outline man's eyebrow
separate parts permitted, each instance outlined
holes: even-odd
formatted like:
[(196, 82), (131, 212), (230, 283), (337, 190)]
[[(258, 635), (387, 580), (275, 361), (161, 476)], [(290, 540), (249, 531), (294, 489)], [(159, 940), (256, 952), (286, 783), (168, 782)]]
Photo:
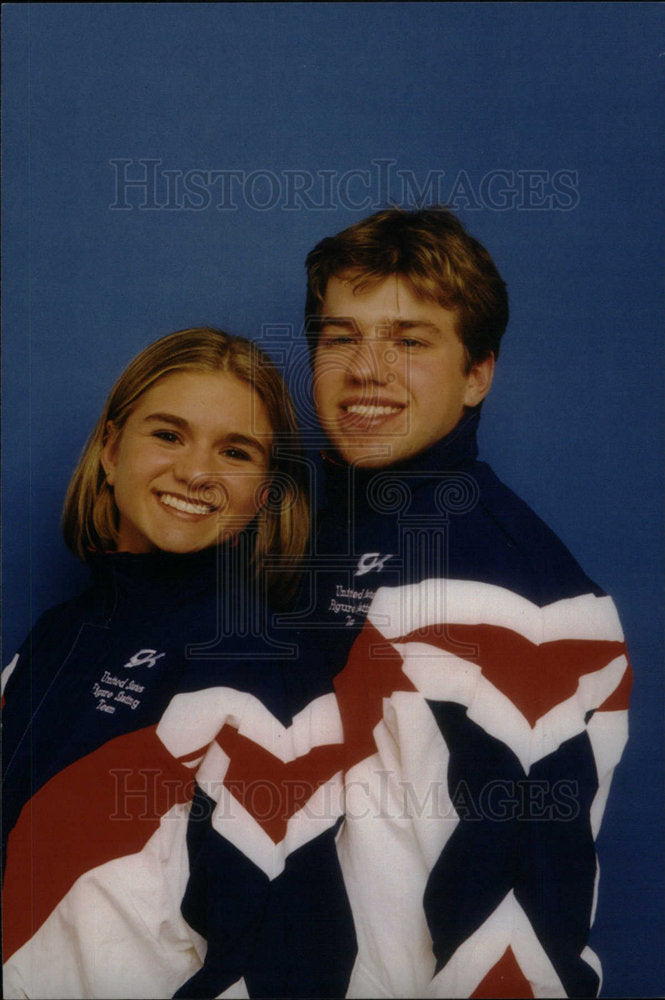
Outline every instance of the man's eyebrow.
[(433, 332), (440, 332), (440, 327), (436, 324), (426, 320), (416, 319), (412, 320), (406, 319), (400, 320), (386, 321), (386, 326), (396, 330), (402, 331), (414, 329), (424, 329)]
[[(424, 319), (392, 319), (387, 317), (378, 321), (375, 325), (381, 332), (386, 333), (402, 332), (414, 329), (422, 329), (433, 333), (440, 332), (440, 328), (437, 324)], [(331, 327), (351, 331), (358, 331), (358, 324), (353, 318), (335, 317), (321, 317), (321, 329)]]
[(353, 318), (321, 316), (319, 323), (322, 329), (329, 327), (340, 328), (346, 330), (357, 331), (358, 327), (357, 323)]

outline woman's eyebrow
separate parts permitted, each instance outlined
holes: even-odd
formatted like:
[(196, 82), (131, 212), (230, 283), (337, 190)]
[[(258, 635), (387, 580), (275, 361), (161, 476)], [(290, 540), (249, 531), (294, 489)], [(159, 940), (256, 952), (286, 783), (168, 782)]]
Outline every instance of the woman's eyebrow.
[(232, 433), (225, 436), (225, 440), (232, 444), (243, 445), (254, 449), (261, 453), (261, 455), (266, 456), (267, 454), (267, 449), (262, 445), (258, 439), (242, 434), (236, 433)]
[[(240, 445), (254, 449), (259, 452), (262, 456), (267, 456), (268, 450), (257, 438), (240, 433), (234, 432), (223, 434), (220, 439), (234, 445)], [(189, 422), (185, 419), (177, 415), (164, 412), (155, 412), (147, 415), (144, 419), (144, 423), (168, 423), (183, 430), (189, 429)]]
[(149, 414), (144, 418), (144, 422), (158, 422), (162, 423), (166, 422), (183, 429), (186, 429), (189, 425), (187, 420), (176, 415), (164, 412), (158, 412)]

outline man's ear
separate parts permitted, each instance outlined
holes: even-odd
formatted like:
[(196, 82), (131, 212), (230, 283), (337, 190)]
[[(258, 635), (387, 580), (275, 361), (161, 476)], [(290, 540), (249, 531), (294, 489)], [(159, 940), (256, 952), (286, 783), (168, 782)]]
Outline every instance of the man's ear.
[(119, 432), (115, 425), (112, 421), (108, 421), (106, 425), (104, 445), (101, 452), (100, 461), (105, 473), (107, 482), (110, 486), (114, 485), (117, 460), (117, 448), (119, 436)]
[(485, 399), (491, 388), (495, 367), (495, 358), (493, 352), (483, 360), (473, 364), (468, 376), (464, 400), (464, 405), (470, 407), (476, 406)]

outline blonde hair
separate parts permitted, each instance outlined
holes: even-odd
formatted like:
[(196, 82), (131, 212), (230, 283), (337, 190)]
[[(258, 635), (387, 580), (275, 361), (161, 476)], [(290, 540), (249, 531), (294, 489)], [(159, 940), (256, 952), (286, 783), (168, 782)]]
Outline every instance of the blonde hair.
[(107, 482), (101, 459), (110, 421), (119, 433), (143, 394), (165, 376), (178, 372), (226, 372), (249, 384), (263, 401), (273, 432), (273, 445), (270, 462), (271, 486), (268, 500), (256, 517), (253, 563), (257, 575), (264, 571), (268, 574), (268, 593), (274, 598), (277, 588), (282, 605), (295, 588), (299, 562), (306, 548), (309, 529), (309, 511), (304, 473), (296, 415), (287, 387), (273, 362), (251, 341), (206, 326), (172, 333), (151, 344), (132, 360), (111, 390), (102, 413), (86, 445), (70, 482), (64, 503), (62, 524), (65, 541), (72, 551), (85, 562), (94, 551), (111, 551), (116, 548), (119, 516), (112, 489)]

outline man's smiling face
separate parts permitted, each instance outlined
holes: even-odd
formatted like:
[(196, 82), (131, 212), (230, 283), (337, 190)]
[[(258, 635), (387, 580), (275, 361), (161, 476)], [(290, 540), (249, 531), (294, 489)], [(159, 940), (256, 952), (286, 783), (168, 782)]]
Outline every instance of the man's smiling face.
[(320, 423), (334, 447), (348, 463), (369, 467), (386, 467), (421, 453), (452, 430), (462, 417), (465, 409), (481, 402), (491, 386), (494, 363), (493, 356), (469, 368), (465, 350), (457, 331), (458, 313), (415, 295), (408, 281), (396, 274), (355, 290), (357, 275), (351, 274), (330, 278), (321, 310), (321, 329), (314, 360), (314, 397)]

